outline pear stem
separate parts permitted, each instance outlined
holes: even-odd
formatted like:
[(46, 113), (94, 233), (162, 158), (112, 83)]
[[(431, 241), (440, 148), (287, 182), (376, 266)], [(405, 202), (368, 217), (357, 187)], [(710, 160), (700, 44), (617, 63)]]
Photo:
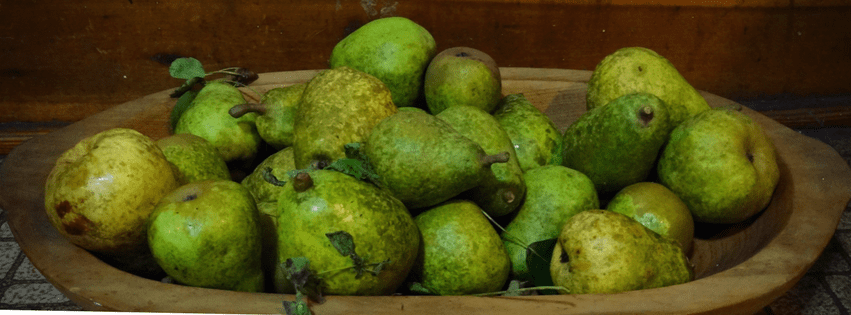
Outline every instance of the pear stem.
[(239, 104), (232, 107), (228, 112), (233, 118), (238, 118), (246, 114), (251, 112), (255, 112), (261, 114), (265, 114), (267, 111), (267, 105), (261, 103), (257, 104), (251, 103), (244, 104)]
[(313, 183), (312, 179), (308, 173), (309, 172), (299, 172), (293, 179), (293, 187), (296, 192), (302, 192), (312, 187), (313, 187)]
[(489, 166), (495, 163), (505, 163), (509, 161), (510, 155), (506, 150), (505, 152), (501, 152), (497, 154), (491, 155), (486, 156), (482, 157), (481, 161), (484, 166)]

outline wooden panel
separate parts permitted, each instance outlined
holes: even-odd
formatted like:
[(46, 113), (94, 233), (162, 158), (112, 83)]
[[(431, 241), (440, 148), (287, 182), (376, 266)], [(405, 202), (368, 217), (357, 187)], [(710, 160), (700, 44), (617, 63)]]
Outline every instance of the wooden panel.
[(76, 121), (123, 102), (179, 85), (179, 81), (168, 77), (166, 63), (176, 56), (196, 56), (210, 71), (230, 66), (245, 66), (257, 72), (266, 72), (325, 68), (332, 47), (346, 34), (371, 19), (389, 15), (407, 16), (428, 28), (436, 38), (439, 50), (453, 46), (471, 46), (491, 54), (501, 66), (591, 70), (604, 56), (623, 46), (646, 46), (669, 58), (696, 88), (734, 99), (780, 94), (799, 95), (851, 93), (847, 78), (851, 65), (851, 6), (837, 0), (725, 0), (697, 6), (694, 1), (499, 1), (495, 0), (461, 1), (317, 1), (300, 0), (283, 2), (218, 0), (204, 1), (71, 1), (49, 0), (41, 1), (0, 1), (0, 123), (15, 121)]

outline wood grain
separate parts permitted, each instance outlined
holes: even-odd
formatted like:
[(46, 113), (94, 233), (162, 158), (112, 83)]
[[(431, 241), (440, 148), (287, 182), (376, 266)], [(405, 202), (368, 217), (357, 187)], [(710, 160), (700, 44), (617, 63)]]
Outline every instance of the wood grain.
[(0, 123), (57, 121), (74, 122), (104, 110), (151, 93), (179, 86), (180, 82), (168, 76), (167, 63), (179, 55), (199, 58), (210, 71), (232, 66), (245, 66), (259, 73), (324, 68), (334, 45), (345, 35), (370, 20), (391, 15), (410, 17), (431, 31), (441, 49), (457, 46), (470, 46), (490, 54), (500, 66), (592, 70), (603, 57), (621, 47), (640, 46), (651, 48), (669, 59), (695, 87), (733, 100), (781, 94), (811, 95), (851, 93), (846, 77), (851, 67), (847, 52), (851, 51), (851, 7), (844, 1), (788, 0), (667, 1), (663, 0), (625, 1), (611, 0), (539, 1), (473, 0), (459, 1), (353, 1), (235, 1), (231, 0), (191, 1), (4, 1), (0, 7), (0, 48)]
[[(793, 286), (813, 264), (833, 234), (842, 212), (851, 197), (851, 169), (838, 153), (823, 143), (801, 135), (754, 111), (744, 107), (743, 112), (759, 123), (774, 142), (778, 150), (781, 179), (770, 205), (751, 220), (737, 225), (703, 226), (690, 257), (695, 266), (696, 280), (681, 285), (607, 295), (580, 295), (501, 297), (472, 297), (396, 296), (362, 297), (330, 296), (325, 303), (310, 306), (316, 314), (430, 314), (436, 312), (454, 314), (582, 313), (612, 314), (654, 312), (663, 313), (752, 314), (771, 302)], [(255, 294), (179, 286), (146, 279), (118, 270), (65, 240), (47, 222), (43, 204), (43, 182), (59, 154), (84, 137), (115, 127), (131, 127), (156, 139), (167, 135), (165, 124), (173, 100), (168, 98), (169, 89), (119, 105), (46, 135), (36, 137), (13, 150), (0, 169), (0, 204), (7, 212), (10, 228), (25, 254), (45, 277), (72, 300), (90, 310), (244, 313), (277, 313), (283, 300), (292, 300), (294, 296), (267, 293)], [(524, 93), (533, 104), (552, 118), (562, 130), (584, 112), (585, 82), (591, 72), (553, 69), (503, 68), (504, 92)], [(317, 71), (263, 73), (255, 88), (259, 91), (309, 80)], [(706, 92), (701, 92), (712, 106), (726, 106), (735, 102)]]

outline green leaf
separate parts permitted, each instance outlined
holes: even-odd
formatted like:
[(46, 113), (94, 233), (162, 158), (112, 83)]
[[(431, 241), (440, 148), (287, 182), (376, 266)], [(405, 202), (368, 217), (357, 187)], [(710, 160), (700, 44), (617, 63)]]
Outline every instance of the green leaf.
[(420, 283), (418, 282), (409, 282), (407, 286), (409, 291), (413, 293), (429, 295), (433, 295), (433, 293), (427, 288)]
[(283, 301), (283, 308), (286, 315), (310, 315), (312, 314), (306, 301), (303, 294), (300, 292), (296, 292), (296, 296), (295, 301)]
[(532, 243), (527, 247), (526, 258), (526, 263), (531, 275), (533, 284), (536, 286), (552, 286), (553, 282), (551, 277), (549, 268), (554, 249), (557, 242), (557, 238), (553, 238)]
[(206, 74), (200, 61), (194, 58), (190, 57), (186, 58), (178, 58), (172, 62), (169, 68), (169, 72), (171, 76), (175, 78), (189, 80), (197, 77), (201, 77), (203, 78)]
[(346, 256), (356, 255), (354, 250), (355, 246), (352, 235), (345, 231), (338, 231), (331, 233), (326, 233), (326, 237), (328, 237), (332, 244), (337, 250), (341, 255)]
[(308, 258), (299, 256), (299, 257), (288, 258), (283, 264), (284, 273), (287, 279), (291, 281), (296, 291), (304, 294), (310, 299), (320, 303), (324, 302), (324, 298), (321, 294), (320, 287), (321, 283), (317, 277), (312, 272), (309, 267), (310, 262)]
[(177, 101), (172, 109), (169, 122), (172, 132), (175, 129), (180, 117), (188, 109), (198, 93), (197, 91), (191, 91), (191, 90), (184, 93)]
[(280, 187), (285, 185), (287, 181), (283, 181), (277, 178), (273, 173), (273, 169), (270, 167), (266, 167), (260, 171), (263, 179), (267, 182), (273, 185)]

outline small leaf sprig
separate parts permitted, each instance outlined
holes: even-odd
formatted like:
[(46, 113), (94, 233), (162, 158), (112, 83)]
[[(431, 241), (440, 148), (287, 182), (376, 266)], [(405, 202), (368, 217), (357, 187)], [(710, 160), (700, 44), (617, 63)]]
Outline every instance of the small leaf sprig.
[(287, 280), (291, 282), (296, 292), (295, 301), (283, 301), (283, 310), (285, 315), (307, 315), (311, 314), (307, 301), (314, 301), (321, 304), (326, 300), (321, 292), (321, 278), (323, 274), (353, 269), (356, 273), (356, 278), (361, 278), (365, 272), (377, 276), (387, 264), (392, 263), (389, 259), (376, 263), (368, 263), (355, 252), (355, 243), (351, 234), (343, 230), (325, 234), (333, 246), (342, 256), (348, 257), (353, 261), (352, 265), (338, 269), (327, 270), (314, 273), (310, 268), (310, 259), (302, 256), (289, 258), (280, 266)]

